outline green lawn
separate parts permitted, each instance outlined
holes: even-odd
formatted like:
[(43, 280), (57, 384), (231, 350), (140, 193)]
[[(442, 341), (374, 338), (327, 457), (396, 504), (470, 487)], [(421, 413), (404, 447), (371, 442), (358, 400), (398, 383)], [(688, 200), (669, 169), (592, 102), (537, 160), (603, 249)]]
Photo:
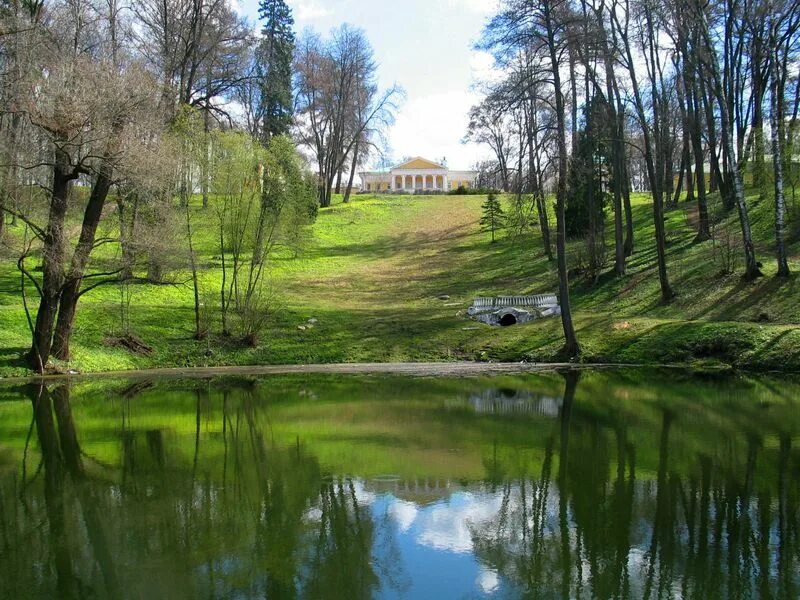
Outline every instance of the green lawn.
[[(115, 286), (101, 287), (84, 296), (79, 309), (71, 363), (59, 367), (95, 371), (171, 366), (431, 360), (482, 360), (545, 361), (555, 359), (563, 341), (559, 319), (552, 319), (519, 327), (493, 328), (468, 320), (463, 314), (474, 296), (550, 292), (557, 290), (555, 265), (543, 258), (538, 231), (514, 238), (504, 236), (494, 245), (478, 226), (482, 196), (359, 196), (347, 205), (339, 203), (320, 211), (309, 245), (298, 257), (278, 256), (272, 263), (272, 277), (277, 294), (273, 319), (258, 348), (248, 348), (232, 338), (221, 338), (217, 321), (207, 342), (193, 341), (192, 287), (185, 283), (166, 286), (132, 285), (131, 328), (154, 352), (145, 357), (103, 344), (107, 336), (120, 330), (120, 290)], [(669, 273), (678, 297), (669, 305), (661, 305), (655, 262), (651, 203), (645, 194), (634, 197), (636, 249), (624, 279), (605, 274), (598, 282), (573, 281), (573, 304), (585, 362), (709, 363), (756, 369), (800, 370), (800, 310), (797, 278), (776, 280), (772, 248), (772, 202), (751, 196), (752, 216), (765, 277), (753, 283), (741, 282), (740, 272), (721, 276), (709, 242), (696, 245), (685, 205), (668, 212)], [(0, 376), (27, 373), (19, 357), (29, 343), (15, 259), (7, 252), (0, 260)], [(212, 312), (217, 301), (220, 276), (214, 210), (192, 207), (204, 300)], [(790, 250), (790, 267), (800, 269), (800, 238), (794, 230)], [(722, 215), (715, 202), (713, 211), (735, 228), (735, 214)], [(312, 317), (320, 321), (313, 328), (299, 330)], [(188, 282), (188, 273), (175, 279)]]

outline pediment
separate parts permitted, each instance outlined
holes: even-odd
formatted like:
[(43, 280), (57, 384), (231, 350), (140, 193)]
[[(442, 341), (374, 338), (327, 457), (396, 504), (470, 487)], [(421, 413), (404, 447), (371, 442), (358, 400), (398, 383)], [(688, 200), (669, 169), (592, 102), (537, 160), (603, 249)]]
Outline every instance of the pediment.
[(416, 157), (398, 166), (393, 170), (430, 169), (447, 169), (444, 166), (424, 158)]

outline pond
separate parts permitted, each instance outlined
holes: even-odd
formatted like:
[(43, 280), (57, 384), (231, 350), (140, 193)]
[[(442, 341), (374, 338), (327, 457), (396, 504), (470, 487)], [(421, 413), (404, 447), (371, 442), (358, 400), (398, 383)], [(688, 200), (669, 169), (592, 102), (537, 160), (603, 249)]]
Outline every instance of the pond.
[(800, 592), (800, 385), (792, 381), (633, 370), (459, 378), (333, 375), (299, 375), (201, 380), (84, 381), (0, 388), (0, 598), (366, 598), (565, 597), (634, 598), (797, 597)]

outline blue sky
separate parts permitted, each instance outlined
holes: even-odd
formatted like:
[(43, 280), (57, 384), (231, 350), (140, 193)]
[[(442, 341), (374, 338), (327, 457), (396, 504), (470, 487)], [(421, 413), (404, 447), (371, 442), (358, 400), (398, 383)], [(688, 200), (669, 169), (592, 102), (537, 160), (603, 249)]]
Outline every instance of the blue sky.
[[(325, 34), (344, 21), (365, 29), (379, 63), (379, 79), (384, 88), (396, 81), (408, 94), (387, 137), (394, 156), (422, 156), (432, 159), (446, 157), (450, 168), (469, 168), (479, 159), (488, 155), (488, 149), (471, 144), (460, 144), (466, 130), (468, 110), (479, 98), (471, 86), (491, 68), (490, 56), (471, 50), (486, 20), (496, 6), (495, 0), (286, 0), (293, 9), (297, 32), (309, 27)], [(253, 22), (257, 17), (257, 0), (238, 0), (239, 9)]]

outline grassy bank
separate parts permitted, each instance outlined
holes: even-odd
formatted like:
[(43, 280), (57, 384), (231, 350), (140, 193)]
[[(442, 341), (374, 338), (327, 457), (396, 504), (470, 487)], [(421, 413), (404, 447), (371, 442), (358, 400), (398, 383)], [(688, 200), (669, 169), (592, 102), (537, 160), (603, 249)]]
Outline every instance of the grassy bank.
[[(78, 315), (71, 362), (58, 367), (87, 371), (164, 367), (377, 361), (505, 360), (555, 361), (563, 339), (558, 319), (509, 328), (491, 328), (465, 318), (464, 312), (474, 296), (551, 292), (557, 289), (555, 264), (543, 258), (538, 232), (514, 238), (506, 235), (493, 245), (479, 227), (481, 196), (358, 196), (349, 205), (337, 204), (321, 211), (308, 246), (299, 256), (281, 255), (272, 262), (272, 282), (277, 293), (272, 320), (258, 348), (245, 347), (238, 339), (218, 337), (214, 311), (220, 279), (214, 210), (192, 207), (204, 300), (211, 314), (213, 334), (204, 342), (193, 341), (192, 289), (183, 275), (175, 285), (134, 284), (130, 301), (130, 329), (153, 350), (147, 356), (107, 345), (108, 337), (121, 330), (121, 293), (116, 286), (101, 287), (84, 296)], [(671, 304), (661, 305), (655, 264), (651, 203), (645, 194), (634, 198), (636, 249), (624, 279), (607, 274), (595, 282), (578, 278), (572, 283), (575, 318), (584, 361), (639, 363), (711, 363), (758, 370), (800, 370), (800, 310), (797, 279), (776, 280), (772, 256), (772, 201), (751, 197), (753, 223), (765, 277), (748, 284), (736, 273), (720, 275), (720, 263), (713, 260), (712, 242), (693, 244), (692, 212), (684, 205), (667, 213), (670, 277), (678, 296)], [(26, 374), (20, 357), (30, 341), (19, 289), (20, 281), (14, 257), (7, 251), (0, 261), (0, 376)], [(800, 269), (800, 236), (791, 232), (790, 267)], [(722, 222), (737, 228), (731, 213)]]

